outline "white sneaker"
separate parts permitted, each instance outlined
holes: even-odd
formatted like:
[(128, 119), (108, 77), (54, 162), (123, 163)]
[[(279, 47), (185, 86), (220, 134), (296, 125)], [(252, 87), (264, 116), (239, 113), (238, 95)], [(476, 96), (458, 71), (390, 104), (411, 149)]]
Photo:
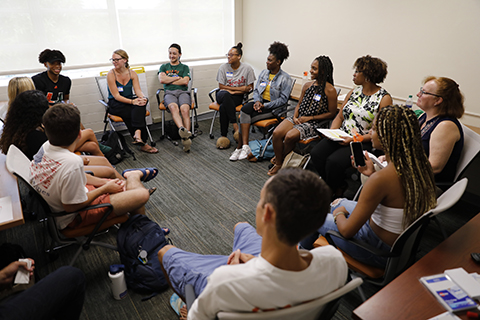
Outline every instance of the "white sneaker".
[(238, 160), (242, 160), (246, 159), (248, 155), (251, 151), (250, 147), (247, 145), (243, 145), (240, 153), (238, 157)]
[(230, 156), (229, 160), (232, 161), (236, 161), (238, 160), (240, 155), (242, 151), (242, 149), (235, 149), (231, 156)]

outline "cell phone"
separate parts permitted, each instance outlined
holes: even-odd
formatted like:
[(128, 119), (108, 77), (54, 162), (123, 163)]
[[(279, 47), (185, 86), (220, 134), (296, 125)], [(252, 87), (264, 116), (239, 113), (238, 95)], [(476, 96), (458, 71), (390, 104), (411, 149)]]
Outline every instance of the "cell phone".
[(355, 167), (361, 166), (365, 166), (366, 165), (365, 161), (364, 154), (361, 142), (351, 142), (350, 145), (351, 151), (354, 161)]

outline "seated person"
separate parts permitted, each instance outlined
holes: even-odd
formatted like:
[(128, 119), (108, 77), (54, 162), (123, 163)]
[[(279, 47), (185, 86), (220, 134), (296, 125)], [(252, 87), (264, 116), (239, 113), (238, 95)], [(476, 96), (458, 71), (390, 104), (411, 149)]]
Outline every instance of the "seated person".
[(216, 314), (220, 311), (253, 312), (282, 308), (318, 298), (344, 285), (347, 278), (347, 265), (340, 252), (330, 246), (318, 248), (311, 251), (297, 250), (298, 241), (323, 224), (327, 212), (330, 192), (324, 182), (311, 172), (295, 168), (282, 169), (275, 177), (268, 180), (261, 191), (260, 199), (256, 208), (256, 229), (247, 223), (239, 223), (235, 226), (233, 250), (231, 256), (202, 255), (183, 251), (171, 245), (167, 245), (159, 251), (158, 255), (166, 276), (175, 292), (181, 297), (185, 297), (185, 285), (190, 284), (194, 287), (197, 298), (188, 313), (188, 319), (215, 319)]
[[(340, 129), (353, 137), (356, 134), (361, 135), (362, 142), (364, 150), (371, 151), (371, 138), (369, 132), (374, 118), (380, 109), (384, 107), (392, 104), (392, 99), (389, 93), (385, 89), (378, 85), (385, 80), (387, 73), (387, 64), (381, 59), (367, 55), (359, 58), (354, 63), (355, 71), (353, 77), (353, 81), (356, 87), (347, 94), (341, 110), (337, 115), (333, 121), (330, 129)], [(333, 191), (335, 197), (342, 197), (346, 183), (344, 179), (345, 170), (351, 166), (350, 161), (350, 155), (351, 153), (349, 145), (353, 138), (348, 137), (344, 137), (344, 141), (338, 142), (327, 139), (322, 139), (310, 152), (312, 161), (318, 174), (323, 178)]]
[(189, 152), (192, 141), (191, 140), (191, 125), (190, 117), (191, 95), (188, 89), (188, 84), (190, 80), (190, 71), (188, 66), (180, 62), (180, 58), (182, 54), (180, 45), (174, 43), (168, 48), (170, 63), (162, 64), (158, 72), (159, 81), (164, 85), (165, 92), (164, 97), (164, 103), (170, 111), (174, 122), (179, 129), (179, 134), (182, 139), (183, 148), (185, 152)]
[(255, 76), (253, 68), (249, 65), (240, 61), (243, 54), (242, 43), (239, 43), (230, 49), (227, 55), (228, 62), (221, 65), (217, 73), (216, 79), (220, 90), (216, 93), (216, 99), (219, 105), (221, 136), (227, 138), (229, 123), (232, 123), (234, 130), (234, 139), (238, 142), (240, 141), (239, 130), (236, 117), (236, 106), (240, 105), (243, 101), (244, 95), (253, 90), (253, 84), (255, 80)]
[(464, 114), (463, 96), (459, 89), (459, 85), (452, 79), (441, 77), (428, 77), (424, 80), (424, 84), (417, 95), (418, 99), (416, 105), (425, 112), (419, 119), (421, 129), (422, 143), (435, 175), (435, 182), (453, 182), (456, 172), (458, 163), (463, 147), (464, 139), (462, 127), (458, 120)]
[(253, 92), (253, 101), (246, 103), (242, 108), (240, 114), (240, 120), (241, 138), (238, 143), (237, 148), (231, 155), (230, 160), (233, 161), (246, 159), (248, 155), (251, 151), (249, 145), (249, 131), (251, 123), (265, 119), (274, 118), (272, 110), (287, 104), (292, 87), (292, 81), (290, 76), (280, 68), (282, 64), (289, 56), (288, 47), (284, 44), (279, 42), (275, 42), (269, 46), (270, 55), (267, 58), (267, 68), (261, 72), (255, 89)]
[[(378, 249), (388, 252), (400, 234), (421, 215), (436, 206), (436, 189), (433, 176), (433, 172), (423, 149), (421, 142), (419, 125), (415, 113), (409, 108), (397, 106), (388, 106), (381, 109), (373, 122), (373, 126), (370, 134), (373, 147), (384, 151), (388, 165), (375, 173), (373, 165), (366, 152), (366, 166), (357, 168), (360, 172), (370, 177), (365, 183), (359, 198), (358, 202), (342, 199), (338, 199), (331, 203), (331, 211), (322, 227), (311, 235), (300, 242), (302, 248), (311, 249), (319, 234), (323, 235), (330, 230), (338, 231), (343, 237), (361, 240)], [(384, 268), (388, 258), (378, 256), (362, 249), (355, 245), (334, 237), (334, 241), (339, 248), (357, 260), (376, 267)]]
[[(0, 148), (5, 155), (10, 145), (13, 144), (19, 148), (32, 161), (34, 156), (48, 139), (45, 134), (42, 122), (42, 118), (45, 112), (49, 109), (48, 101), (41, 91), (30, 90), (21, 93), (11, 102), (11, 107), (7, 114), (4, 130), (0, 140)], [(124, 179), (111, 165), (105, 157), (101, 156), (81, 156), (84, 161), (87, 171), (92, 171), (96, 177)], [(84, 137), (82, 130), (82, 141)]]
[[(76, 143), (80, 137), (80, 112), (73, 105), (57, 104), (46, 111), (43, 117), (43, 122), (48, 140), (43, 146), (44, 154), (40, 162), (32, 161), (30, 168), (30, 183), (43, 197), (54, 212), (77, 212), (87, 206), (104, 203), (112, 203), (114, 212), (107, 219), (126, 214), (145, 214), (144, 204), (149, 200), (149, 192), (143, 186), (141, 181), (151, 180), (159, 171), (153, 168), (124, 170), (123, 175), (127, 180), (111, 179), (104, 179), (84, 174), (83, 160), (73, 153)], [(105, 207), (97, 210), (85, 211), (67, 215), (56, 218), (57, 226), (60, 230), (67, 227), (74, 228), (94, 224), (103, 216)]]
[[(56, 103), (64, 101), (68, 102), (70, 97), (71, 81), (69, 77), (61, 75), (62, 68), (62, 64), (66, 62), (66, 59), (62, 52), (58, 50), (46, 49), (39, 54), (39, 62), (45, 65), (47, 70), (32, 77), (35, 88), (28, 88), (25, 90), (32, 90), (36, 89), (42, 91), (46, 96), (51, 107)], [(81, 124), (82, 134), (82, 139), (80, 140), (76, 151), (89, 153), (96, 156), (103, 156), (93, 130), (89, 129), (85, 129)], [(22, 91), (16, 93), (21, 93)]]
[(312, 62), (310, 71), (312, 82), (308, 82), (303, 85), (299, 101), (294, 112), (294, 116), (286, 119), (274, 130), (272, 139), (275, 156), (271, 162), (275, 165), (268, 171), (268, 175), (275, 175), (282, 166), (285, 156), (292, 151), (299, 140), (306, 140), (314, 137), (318, 137), (317, 127), (321, 121), (334, 118), (337, 111), (337, 95), (333, 79), (333, 65), (329, 57), (325, 56), (319, 56)]
[(146, 114), (146, 108), (148, 101), (141, 90), (137, 73), (131, 71), (128, 62), (129, 56), (124, 50), (120, 49), (113, 52), (111, 60), (114, 66), (107, 74), (108, 92), (108, 113), (121, 117), (128, 129), (131, 135), (134, 140), (133, 144), (141, 146), (141, 151), (148, 153), (158, 153), (157, 148), (147, 145)]
[[(4, 301), (0, 302), (0, 319), (10, 320), (39, 319), (49, 320), (52, 319), (79, 319), (82, 311), (84, 301), (86, 280), (82, 271), (76, 268), (69, 266), (64, 266), (56, 270), (26, 290), (8, 298)], [(0, 271), (0, 292), (12, 286), (16, 274), (19, 269), (23, 268), (28, 271), (33, 277), (34, 261), (31, 259), (32, 264), (30, 268), (27, 267), (27, 263), (18, 261), (13, 262)]]

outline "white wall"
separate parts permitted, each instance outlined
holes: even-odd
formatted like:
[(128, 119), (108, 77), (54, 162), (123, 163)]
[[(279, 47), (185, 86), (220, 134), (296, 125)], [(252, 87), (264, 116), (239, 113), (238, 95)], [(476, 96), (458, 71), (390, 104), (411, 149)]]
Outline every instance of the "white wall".
[(335, 85), (352, 87), (352, 66), (356, 58), (368, 54), (379, 57), (388, 63), (388, 76), (383, 86), (395, 97), (405, 99), (410, 94), (415, 95), (419, 90), (423, 78), (429, 75), (446, 76), (456, 80), (464, 94), (467, 113), (462, 119), (464, 123), (480, 127), (480, 106), (476, 100), (477, 86), (476, 79), (480, 74), (480, 1), (476, 0), (453, 1), (449, 0), (365, 0), (361, 1), (343, 0), (304, 0), (300, 1), (284, 0), (243, 0), (243, 35), (244, 53), (243, 60), (251, 64), (257, 70), (264, 69), (268, 46), (274, 41), (280, 41), (289, 45), (290, 57), (284, 64), (283, 69), (291, 74), (300, 76), (303, 71), (309, 71), (310, 64), (317, 55), (329, 55), (334, 65), (334, 75)]

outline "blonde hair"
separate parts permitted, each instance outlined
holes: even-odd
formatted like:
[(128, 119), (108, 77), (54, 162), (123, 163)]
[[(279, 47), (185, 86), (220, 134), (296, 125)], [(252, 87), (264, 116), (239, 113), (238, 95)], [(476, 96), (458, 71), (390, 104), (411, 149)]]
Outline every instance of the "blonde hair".
[(385, 153), (388, 154), (395, 168), (397, 174), (400, 179), (405, 195), (403, 223), (404, 228), (406, 228), (424, 213), (436, 206), (436, 189), (433, 172), (432, 168), (423, 148), (421, 141), (420, 128), (417, 117), (411, 109), (402, 106), (394, 105), (381, 108), (374, 122), (374, 128), (377, 132), (381, 144)]
[(13, 101), (19, 94), (25, 91), (31, 90), (35, 90), (35, 86), (31, 78), (29, 77), (14, 77), (9, 81), (8, 88), (8, 109), (10, 109), (10, 106)]
[(129, 68), (130, 67), (128, 63), (129, 57), (125, 50), (121, 49), (118, 49), (113, 52), (113, 53), (118, 55), (122, 57), (122, 58), (127, 60), (126, 64), (125, 65), (126, 68)]

